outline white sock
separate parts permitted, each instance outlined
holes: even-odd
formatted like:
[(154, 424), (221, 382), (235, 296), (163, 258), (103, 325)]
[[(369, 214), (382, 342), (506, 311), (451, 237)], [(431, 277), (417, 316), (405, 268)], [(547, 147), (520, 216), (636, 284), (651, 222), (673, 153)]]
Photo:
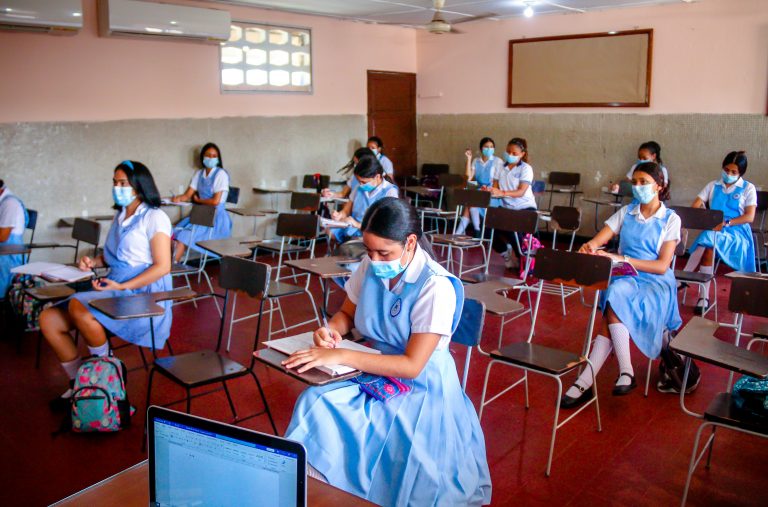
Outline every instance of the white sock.
[(103, 345), (95, 347), (88, 346), (89, 354), (99, 357), (106, 357), (109, 352), (109, 342), (105, 341)]
[(695, 251), (691, 253), (687, 262), (684, 268), (685, 271), (693, 272), (700, 263), (704, 253), (704, 247), (697, 247)]
[(61, 365), (70, 380), (76, 379), (77, 372), (79, 368), (82, 363), (82, 358), (78, 357), (71, 361), (66, 362), (62, 362)]
[(471, 219), (473, 226), (478, 233), (479, 233), (481, 228), (480, 221), (480, 209), (478, 208), (470, 208), (470, 213)]
[[(711, 282), (707, 282), (700, 286), (699, 287), (699, 298), (709, 299), (709, 291)], [(714, 274), (714, 266), (703, 266), (703, 265), (699, 267), (699, 272), (706, 274)]]
[[(598, 335), (595, 339), (589, 357), (595, 371), (596, 376), (612, 349), (612, 343), (610, 339), (602, 335)], [(592, 372), (587, 365), (575, 383), (580, 386), (585, 390), (592, 386), (593, 382)], [(575, 386), (571, 386), (565, 394), (572, 398), (578, 398), (582, 394)]]
[(455, 234), (464, 234), (466, 228), (469, 223), (469, 218), (463, 216), (460, 218), (460, 222), (456, 228)]
[[(623, 323), (608, 324), (614, 349), (619, 365), (619, 369), (620, 373), (625, 373), (634, 376), (634, 371), (632, 366), (630, 350), (630, 338), (629, 331)], [(621, 374), (616, 383), (617, 386), (629, 385), (632, 380), (628, 377)]]

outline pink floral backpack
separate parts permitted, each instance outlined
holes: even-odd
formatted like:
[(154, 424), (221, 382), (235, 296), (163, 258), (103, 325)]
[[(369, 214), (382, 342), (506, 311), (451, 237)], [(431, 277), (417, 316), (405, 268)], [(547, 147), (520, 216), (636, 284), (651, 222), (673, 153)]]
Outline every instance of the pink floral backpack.
[[(528, 270), (528, 276), (533, 273), (535, 265), (535, 252), (543, 246), (537, 238), (528, 233), (524, 236), (521, 247), (523, 256), (530, 250), (531, 254), (530, 261), (530, 267)], [(520, 268), (520, 278), (524, 276), (526, 267), (524, 262), (525, 258), (523, 257)]]
[(76, 432), (114, 432), (126, 427), (130, 424), (130, 418), (134, 411), (127, 398), (126, 385), (127, 371), (122, 361), (114, 357), (91, 357), (83, 362), (77, 373), (72, 399), (71, 420), (71, 429)]

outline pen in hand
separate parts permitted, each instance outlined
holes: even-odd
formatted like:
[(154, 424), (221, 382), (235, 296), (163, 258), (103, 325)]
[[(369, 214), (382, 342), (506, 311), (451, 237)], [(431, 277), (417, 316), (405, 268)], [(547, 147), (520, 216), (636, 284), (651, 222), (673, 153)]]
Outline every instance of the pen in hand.
[(323, 313), (322, 317), (323, 321), (323, 325), (327, 331), (330, 339), (331, 341), (331, 348), (335, 348), (336, 346), (336, 342), (332, 331), (328, 323), (326, 316)]

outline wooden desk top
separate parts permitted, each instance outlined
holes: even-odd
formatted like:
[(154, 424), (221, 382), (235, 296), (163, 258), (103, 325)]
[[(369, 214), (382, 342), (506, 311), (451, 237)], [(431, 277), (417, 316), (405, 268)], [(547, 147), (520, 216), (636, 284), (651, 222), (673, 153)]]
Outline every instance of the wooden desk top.
[(253, 187), (253, 193), (291, 193), (294, 191), (288, 188), (278, 187)]
[(263, 348), (253, 353), (256, 360), (261, 362), (290, 376), (304, 383), (314, 386), (318, 386), (340, 381), (348, 380), (361, 374), (361, 372), (355, 371), (344, 375), (332, 376), (314, 368), (303, 373), (299, 373), (294, 369), (287, 369), (280, 363), (288, 357), (288, 356), (270, 348)]
[(209, 240), (197, 242), (196, 245), (205, 250), (221, 257), (227, 256), (236, 257), (249, 257), (253, 254), (253, 249), (262, 241), (261, 238), (249, 237), (241, 238), (230, 238), (222, 240)]
[(286, 265), (322, 278), (347, 277), (351, 275), (351, 271), (339, 264), (344, 263), (349, 264), (359, 262), (355, 259), (338, 256), (332, 256), (330, 257), (321, 257), (310, 259), (301, 259), (284, 261)]
[(733, 271), (725, 274), (725, 278), (738, 278), (742, 277), (747, 278), (752, 278), (768, 280), (768, 273), (751, 272)]
[(65, 284), (53, 284), (51, 285), (26, 289), (25, 293), (31, 297), (39, 301), (46, 301), (58, 299), (63, 299), (73, 295), (76, 291), (67, 285)]
[(623, 206), (623, 202), (609, 201), (598, 198), (592, 198), (582, 197), (581, 199), (582, 201), (599, 205), (609, 206), (611, 207), (618, 208)]
[(486, 311), (494, 314), (503, 316), (512, 313), (521, 311), (525, 309), (524, 305), (517, 301), (504, 296), (498, 293), (503, 291), (512, 289), (513, 287), (522, 283), (520, 280), (508, 278), (502, 278), (500, 279), (487, 281), (479, 283), (465, 285), (465, 298), (478, 300), (486, 305)]
[(241, 216), (252, 217), (261, 217), (265, 216), (265, 212), (259, 210), (242, 208), (226, 208), (227, 211)]
[(719, 326), (716, 322), (700, 317), (693, 317), (683, 329), (670, 343), (670, 348), (675, 351), (686, 356), (743, 374), (763, 379), (768, 378), (768, 358), (759, 354), (734, 345), (718, 339), (713, 336)]
[[(149, 504), (149, 478), (148, 461), (145, 460), (123, 471), (89, 487), (54, 504), (55, 507), (90, 505), (97, 505), (101, 507), (145, 506)], [(344, 491), (312, 478), (307, 477), (307, 505), (313, 507), (369, 506), (374, 504)]]
[(25, 255), (31, 251), (28, 245), (20, 244), (0, 244), (0, 255)]
[(89, 305), (115, 320), (123, 320), (159, 316), (164, 314), (165, 309), (156, 303), (164, 301), (172, 300), (176, 301), (194, 298), (197, 294), (193, 291), (187, 288), (170, 291), (140, 294), (129, 296), (98, 299), (89, 301)]
[(101, 214), (84, 217), (66, 217), (60, 218), (57, 224), (58, 227), (73, 227), (76, 218), (82, 218), (87, 220), (96, 221), (107, 221), (111, 222), (114, 218), (115, 214), (114, 213), (110, 214)]
[(404, 187), (405, 192), (410, 192), (418, 194), (422, 196), (430, 197), (437, 193), (440, 193), (441, 189), (439, 188), (430, 188), (422, 186), (408, 186)]

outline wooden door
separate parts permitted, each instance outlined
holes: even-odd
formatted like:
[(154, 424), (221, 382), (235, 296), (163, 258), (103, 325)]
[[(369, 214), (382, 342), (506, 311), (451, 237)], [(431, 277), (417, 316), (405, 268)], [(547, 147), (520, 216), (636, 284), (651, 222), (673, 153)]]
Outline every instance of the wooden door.
[(384, 154), (392, 160), (394, 166), (396, 179), (399, 183), (405, 176), (415, 176), (417, 172), (416, 144), (417, 140), (416, 121), (416, 75), (412, 73), (403, 73), (369, 70), (367, 83), (368, 93), (368, 135), (380, 137), (384, 144)]

